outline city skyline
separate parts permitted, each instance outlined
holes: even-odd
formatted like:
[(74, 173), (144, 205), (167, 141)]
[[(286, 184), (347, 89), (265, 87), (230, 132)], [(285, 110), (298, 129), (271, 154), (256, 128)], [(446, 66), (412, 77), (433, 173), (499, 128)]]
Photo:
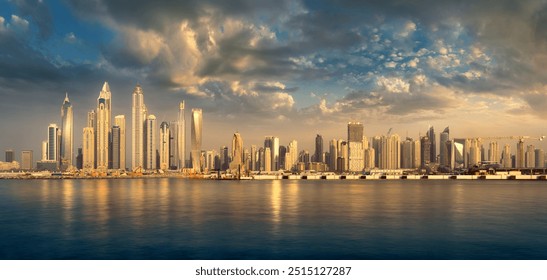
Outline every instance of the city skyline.
[[(136, 10), (123, 9), (112, 3), (99, 1), (104, 10), (88, 9), (77, 1), (49, 2), (15, 1), (0, 4), (0, 49), (8, 56), (0, 62), (0, 89), (4, 101), (0, 107), (0, 129), (11, 132), (0, 135), (0, 145), (2, 149), (33, 150), (38, 156), (44, 127), (51, 123), (61, 125), (58, 114), (59, 102), (68, 91), (74, 111), (74, 154), (82, 141), (81, 128), (85, 127), (87, 112), (94, 109), (101, 82), (108, 81), (114, 101), (111, 114), (131, 117), (131, 94), (137, 82), (144, 86), (147, 110), (156, 114), (158, 123), (179, 119), (172, 105), (186, 100), (188, 108), (203, 108), (203, 148), (208, 149), (228, 144), (234, 132), (239, 130), (246, 143), (261, 144), (265, 135), (276, 135), (285, 146), (292, 138), (313, 154), (314, 135), (322, 134), (325, 144), (346, 134), (344, 123), (354, 121), (364, 123), (366, 136), (383, 135), (390, 127), (403, 138), (407, 136), (417, 139), (430, 124), (439, 131), (450, 125), (450, 138), (521, 135), (539, 136), (545, 133), (547, 99), (545, 61), (545, 4), (537, 1), (497, 2), (494, 10), (484, 0), (462, 5), (449, 1), (429, 3), (400, 3), (395, 1), (330, 3), (282, 2), (275, 6), (265, 3), (247, 3), (238, 10), (214, 1), (193, 4), (183, 3), (166, 11), (163, 4), (153, 9), (146, 3), (135, 2)], [(144, 18), (134, 22), (134, 12)], [(547, 149), (545, 141), (534, 145)]]

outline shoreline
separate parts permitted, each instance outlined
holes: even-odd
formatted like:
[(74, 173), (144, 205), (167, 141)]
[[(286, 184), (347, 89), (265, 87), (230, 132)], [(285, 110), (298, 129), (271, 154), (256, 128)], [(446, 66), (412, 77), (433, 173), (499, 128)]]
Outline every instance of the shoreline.
[(221, 177), (220, 179), (215, 176), (207, 175), (164, 174), (143, 175), (133, 176), (135, 175), (115, 176), (79, 176), (52, 174), (4, 173), (0, 175), (0, 180), (98, 180), (106, 180), (143, 179), (174, 178), (179, 179), (202, 180), (287, 180), (291, 181), (296, 180), (364, 180), (362, 181), (371, 180), (492, 180), (547, 181), (547, 174), (522, 175), (508, 174), (478, 175), (455, 175), (451, 174), (429, 175), (387, 175), (375, 174), (371, 175), (349, 174), (331, 174), (327, 175), (321, 174), (308, 175), (296, 174), (287, 175), (277, 174), (264, 174), (248, 176), (244, 176), (239, 179), (235, 177)]

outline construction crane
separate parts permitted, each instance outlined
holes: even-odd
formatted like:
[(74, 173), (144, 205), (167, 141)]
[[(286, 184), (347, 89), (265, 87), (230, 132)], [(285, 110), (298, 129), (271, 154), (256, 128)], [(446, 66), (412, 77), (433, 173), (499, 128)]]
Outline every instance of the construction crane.
[(389, 128), (388, 133), (387, 131), (387, 136), (389, 136), (393, 128)]
[(525, 139), (535, 140), (542, 141), (547, 137), (545, 136), (536, 137), (526, 136), (495, 136), (491, 137), (479, 137), (475, 138), (479, 141), (484, 140), (503, 140), (507, 139), (512, 140), (518, 140), (519, 143), (523, 143)]

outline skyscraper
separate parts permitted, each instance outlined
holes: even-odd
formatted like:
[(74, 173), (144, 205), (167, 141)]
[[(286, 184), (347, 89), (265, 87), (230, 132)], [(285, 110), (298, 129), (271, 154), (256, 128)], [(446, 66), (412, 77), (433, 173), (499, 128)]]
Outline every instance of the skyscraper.
[(396, 134), (386, 136), (382, 136), (382, 140), (380, 146), (380, 152), (379, 169), (400, 169), (400, 137)]
[(83, 130), (83, 165), (83, 169), (89, 170), (94, 169), (95, 165), (95, 157), (94, 159), (95, 153), (95, 140), (94, 131), (93, 127), (84, 127)]
[(332, 139), (329, 143), (329, 149), (330, 159), (329, 166), (329, 170), (334, 172), (335, 171), (337, 170), (337, 165), (338, 151), (338, 147), (337, 141), (336, 139)]
[(94, 138), (92, 139), (93, 143), (93, 163), (92, 161), (93, 167), (91, 168), (95, 168), (97, 167), (96, 162), (97, 155), (96, 144), (96, 136), (95, 136), (97, 132), (97, 116), (95, 110), (92, 110), (88, 112), (87, 119), (87, 127), (88, 127), (92, 128)]
[(285, 158), (285, 169), (288, 170), (292, 170), (290, 171), (296, 170), (296, 166), (298, 162), (298, 144), (296, 140), (292, 140), (287, 147), (287, 150)]
[(58, 158), (59, 152), (59, 147), (58, 126), (55, 124), (50, 124), (48, 127), (48, 132), (47, 153), (47, 160), (50, 161), (57, 161), (58, 163), (59, 156)]
[(61, 107), (61, 135), (62, 133), (61, 142), (61, 152), (60, 150), (61, 158), (61, 168), (64, 170), (73, 166), (74, 154), (74, 138), (73, 127), (74, 123), (73, 118), (73, 109), (68, 96), (67, 92), (64, 101)]
[(511, 168), (512, 166), (511, 153), (510, 146), (509, 144), (505, 144), (501, 157), (501, 164), (503, 168)]
[(157, 128), (156, 117), (153, 115), (149, 115), (147, 118), (145, 128), (145, 143), (146, 147), (144, 155), (145, 163), (145, 169), (150, 170), (156, 169), (157, 161), (156, 162), (157, 138)]
[(132, 170), (139, 168), (144, 168), (144, 130), (145, 118), (146, 110), (144, 102), (143, 90), (139, 84), (137, 84), (133, 92), (132, 97), (132, 137)]
[[(119, 127), (119, 165), (118, 169), (126, 170), (126, 125), (125, 116), (123, 115), (117, 115), (116, 117), (115, 115), (115, 120), (114, 124)], [(112, 167), (115, 168), (117, 167)]]
[(120, 161), (121, 155), (121, 130), (119, 126), (116, 125), (112, 127), (111, 133), (112, 137), (111, 150), (111, 155), (112, 169), (121, 169)]
[(243, 153), (243, 141), (241, 135), (237, 132), (233, 134), (232, 143), (232, 159), (230, 165), (230, 169), (233, 171), (239, 172), (240, 168), (243, 168), (243, 158), (244, 160)]
[(535, 157), (535, 147), (532, 145), (528, 145), (526, 149), (525, 156), (525, 162), (526, 168), (533, 168), (537, 167), (535, 165), (536, 162)]
[(431, 143), (429, 138), (426, 134), (426, 136), (421, 137), (420, 141), (421, 149), (421, 168), (425, 168), (429, 165), (431, 161), (430, 160), (431, 153), (430, 151), (431, 147)]
[(162, 170), (166, 170), (169, 168), (169, 164), (170, 152), (169, 153), (170, 135), (169, 124), (165, 121), (161, 123), (160, 128), (159, 150), (160, 158), (160, 169)]
[(524, 142), (520, 141), (517, 144), (517, 150), (516, 154), (515, 167), (518, 168), (524, 168), (525, 166), (525, 155)]
[(500, 156), (498, 143), (494, 141), (489, 143), (488, 156), (488, 161), (491, 163), (499, 163), (500, 161), (499, 156)]
[(440, 165), (444, 167), (450, 167), (450, 160), (451, 162), (450, 156), (451, 144), (449, 136), (449, 127), (446, 127), (440, 135)]
[(349, 122), (347, 127), (348, 131), (348, 154), (349, 158), (348, 165), (348, 171), (359, 172), (364, 169), (364, 152), (363, 141), (364, 129), (362, 124), (358, 122)]
[(192, 109), (191, 128), (191, 155), (192, 167), (195, 173), (201, 173), (201, 162), (200, 158), (202, 146), (202, 109), (194, 108)]
[(21, 169), (24, 170), (32, 170), (33, 168), (33, 151), (31, 150), (23, 150), (21, 153)]
[(315, 162), (323, 162), (323, 138), (321, 135), (317, 134), (315, 140), (315, 152), (314, 154)]
[(257, 167), (258, 158), (258, 154), (257, 147), (256, 145), (251, 145), (251, 151), (250, 166), (250, 170), (254, 171), (259, 170), (259, 167)]
[(535, 168), (545, 168), (545, 153), (543, 149), (535, 149)]
[(436, 139), (435, 135), (434, 128), (433, 126), (430, 126), (427, 133), (426, 133), (429, 139), (430, 144), (430, 148), (429, 150), (430, 154), (429, 159), (431, 163), (436, 163), (437, 161), (437, 152)]
[(185, 137), (185, 104), (182, 100), (179, 104), (179, 109), (177, 123), (177, 127), (176, 144), (175, 142), (176, 148), (176, 161), (178, 169), (185, 167), (185, 144), (186, 146)]
[(264, 167), (264, 171), (269, 172), (273, 171), (272, 170), (271, 166), (272, 162), (271, 150), (270, 147), (265, 147), (264, 150), (264, 160), (265, 164)]
[(271, 162), (270, 164), (271, 170), (269, 171), (275, 171), (279, 170), (280, 166), (279, 165), (279, 138), (277, 137), (271, 136), (267, 136), (265, 137), (264, 148), (266, 148), (266, 147), (270, 148), (271, 157), (270, 158)]
[(97, 169), (106, 170), (109, 166), (109, 151), (110, 147), (109, 142), (110, 138), (111, 118), (111, 94), (109, 86), (107, 82), (105, 82), (97, 100), (97, 113), (96, 144), (97, 156), (96, 160), (97, 164)]

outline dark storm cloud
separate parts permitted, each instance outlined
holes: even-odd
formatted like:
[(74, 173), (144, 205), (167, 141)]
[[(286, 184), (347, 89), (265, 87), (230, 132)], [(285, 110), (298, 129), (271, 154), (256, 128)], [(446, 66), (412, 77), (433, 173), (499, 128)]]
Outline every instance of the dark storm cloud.
[(41, 38), (46, 39), (50, 37), (53, 31), (53, 22), (51, 13), (48, 6), (44, 2), (36, 0), (10, 0), (16, 7), (21, 16), (26, 17), (31, 17), (33, 21), (37, 23), (38, 30)]

